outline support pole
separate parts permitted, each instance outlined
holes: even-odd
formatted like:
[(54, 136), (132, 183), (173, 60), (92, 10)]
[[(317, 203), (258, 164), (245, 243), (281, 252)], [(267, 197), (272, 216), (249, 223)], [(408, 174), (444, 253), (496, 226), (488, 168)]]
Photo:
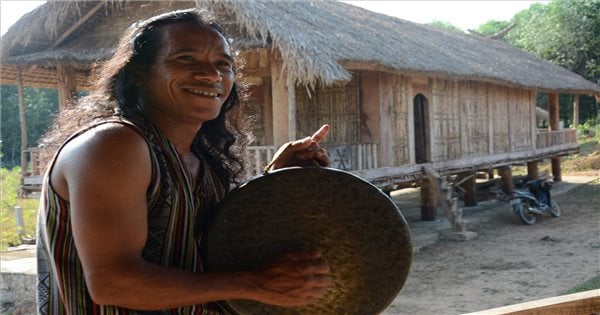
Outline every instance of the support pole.
[(510, 166), (502, 166), (497, 169), (500, 176), (501, 176), (502, 182), (502, 188), (504, 193), (508, 195), (512, 195), (514, 189), (514, 185), (512, 173)]
[(287, 73), (283, 71), (283, 63), (280, 54), (273, 54), (271, 65), (271, 74), (273, 119), (273, 137), (275, 146), (279, 146), (289, 141), (290, 136), (289, 132), (291, 128), (289, 118), (290, 109), (289, 104), (290, 99), (288, 86)]
[(463, 184), (463, 188), (465, 192), (464, 195), (464, 204), (465, 206), (470, 207), (477, 206), (476, 193), (476, 178), (475, 173), (469, 172), (465, 173), (463, 173), (463, 177), (467, 177)]
[(555, 158), (551, 158), (551, 164), (553, 179), (553, 181), (558, 182), (562, 180), (561, 171), (561, 164), (560, 157), (553, 157)]
[[(559, 131), (559, 108), (558, 93), (549, 93), (549, 118), (550, 122), (549, 126), (551, 131)], [(560, 157), (551, 157), (552, 172), (554, 181), (561, 181), (561, 174)]]
[(579, 110), (580, 96), (579, 94), (575, 94), (574, 96), (573, 94), (573, 128), (576, 129), (577, 129), (579, 122)]
[(76, 90), (75, 74), (73, 68), (66, 66), (62, 66), (58, 65), (56, 70), (57, 72), (58, 89), (59, 95), (59, 107), (61, 111), (74, 103)]
[(539, 177), (538, 166), (538, 162), (536, 161), (532, 161), (534, 162), (528, 162), (527, 165), (527, 179), (530, 180), (536, 179)]
[(21, 70), (18, 66), (17, 69), (16, 76), (18, 96), (19, 115), (21, 134), (21, 153), (20, 157), (21, 167), (21, 188), (24, 184), (24, 179), (28, 174), (27, 170), (28, 166), (27, 159), (27, 155), (26, 151), (28, 147), (28, 139), (27, 130), (26, 113), (24, 95), (24, 91)]
[(423, 179), (421, 183), (420, 192), (420, 200), (421, 216), (421, 220), (426, 221), (434, 221), (436, 218), (437, 193), (438, 189), (435, 187), (435, 183), (428, 179)]

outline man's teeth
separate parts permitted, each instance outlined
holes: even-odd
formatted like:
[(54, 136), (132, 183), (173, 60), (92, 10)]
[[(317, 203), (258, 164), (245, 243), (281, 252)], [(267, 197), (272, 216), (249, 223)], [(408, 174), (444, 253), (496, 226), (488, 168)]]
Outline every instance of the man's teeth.
[(214, 97), (218, 96), (218, 94), (216, 93), (209, 92), (201, 90), (193, 89), (188, 89), (189, 92), (196, 94), (205, 96)]

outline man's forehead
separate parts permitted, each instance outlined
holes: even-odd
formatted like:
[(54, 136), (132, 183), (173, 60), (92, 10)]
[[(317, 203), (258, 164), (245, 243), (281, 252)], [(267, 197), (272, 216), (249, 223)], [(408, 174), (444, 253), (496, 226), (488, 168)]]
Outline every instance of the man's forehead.
[(203, 25), (195, 22), (188, 21), (184, 22), (176, 23), (164, 25), (161, 28), (162, 35), (166, 38), (191, 37), (196, 36), (201, 37), (205, 36), (214, 37), (212, 36), (222, 39), (222, 41), (228, 44), (227, 40), (224, 37), (220, 32), (213, 28), (207, 25)]

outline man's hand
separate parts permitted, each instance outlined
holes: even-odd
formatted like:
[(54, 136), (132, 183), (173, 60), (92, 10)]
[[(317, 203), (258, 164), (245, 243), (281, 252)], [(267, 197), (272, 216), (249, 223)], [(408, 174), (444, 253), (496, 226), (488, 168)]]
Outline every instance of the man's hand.
[(265, 171), (294, 166), (329, 166), (331, 162), (324, 148), (320, 147), (319, 144), (326, 137), (330, 130), (330, 126), (325, 124), (311, 136), (284, 144), (275, 154), (273, 159)]
[(321, 260), (321, 253), (317, 251), (308, 251), (283, 255), (268, 265), (262, 270), (257, 273), (254, 281), (257, 291), (254, 299), (267, 304), (283, 306), (296, 306), (307, 305), (324, 294), (326, 288), (330, 285), (331, 281), (329, 266)]

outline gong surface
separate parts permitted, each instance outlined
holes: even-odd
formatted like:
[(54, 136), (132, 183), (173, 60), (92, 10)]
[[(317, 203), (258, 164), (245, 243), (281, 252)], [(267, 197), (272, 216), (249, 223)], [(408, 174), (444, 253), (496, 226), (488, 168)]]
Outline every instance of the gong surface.
[(251, 271), (260, 269), (279, 255), (300, 250), (319, 249), (323, 254), (322, 259), (329, 264), (333, 281), (321, 298), (306, 306), (300, 307), (278, 307), (247, 300), (227, 300), (230, 307), (241, 314), (355, 314), (359, 315), (376, 314), (384, 310), (393, 300), (405, 283), (412, 260), (412, 246), (408, 225), (393, 201), (376, 187), (360, 178), (347, 172), (328, 168), (312, 167), (283, 169), (253, 179), (230, 192), (222, 202), (208, 226), (203, 245), (206, 271), (217, 272)]

